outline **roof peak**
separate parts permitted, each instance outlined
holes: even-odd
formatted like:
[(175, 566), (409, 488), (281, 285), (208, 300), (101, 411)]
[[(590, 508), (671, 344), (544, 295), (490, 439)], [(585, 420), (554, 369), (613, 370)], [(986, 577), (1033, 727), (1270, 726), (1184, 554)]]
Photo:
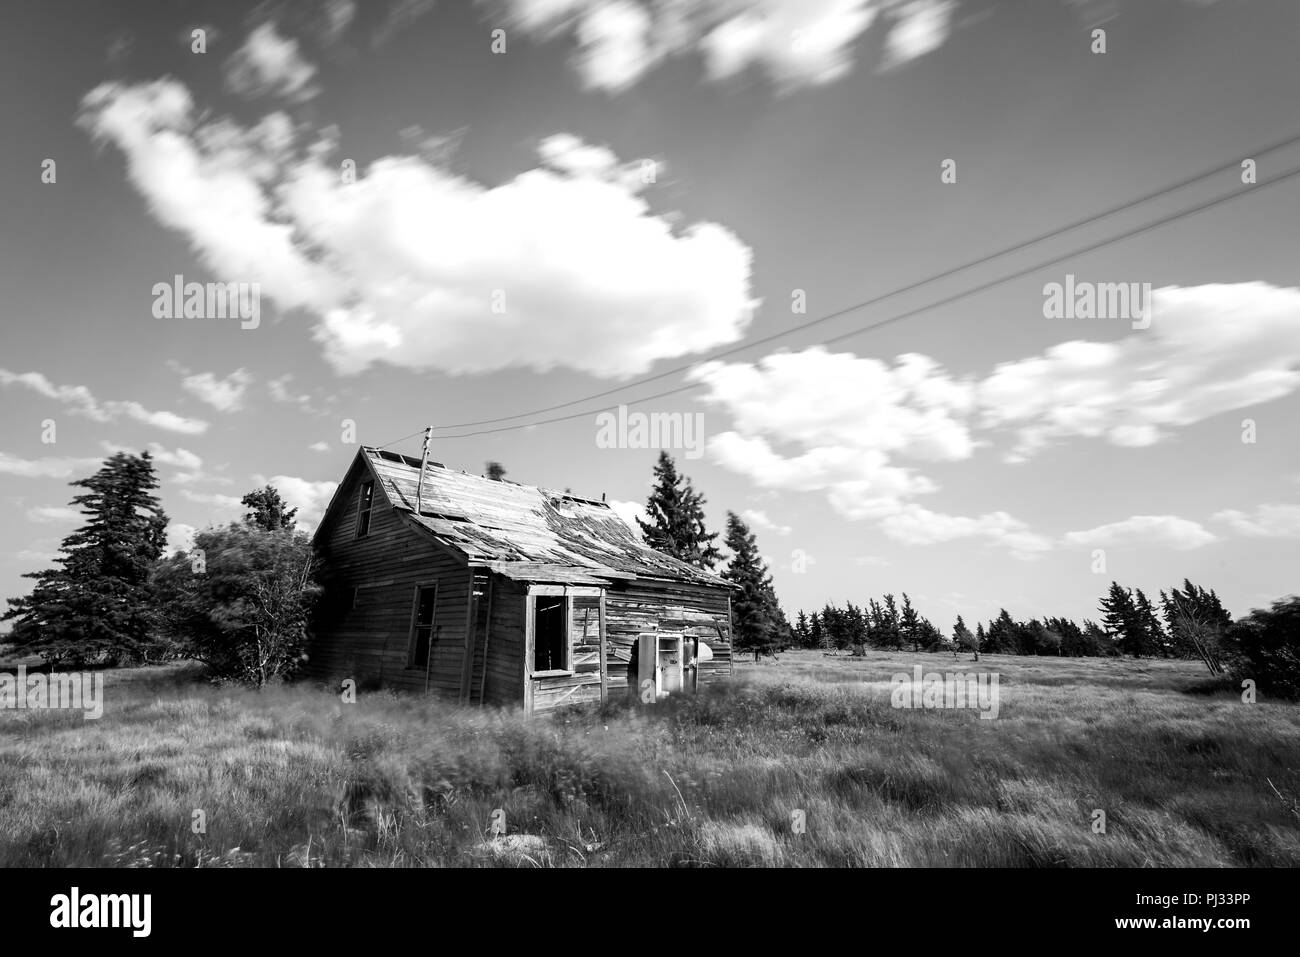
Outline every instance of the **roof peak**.
[[(430, 460), (425, 469), (436, 469), (493, 483), (538, 491), (549, 497), (610, 508), (604, 497), (599, 500), (567, 491), (563, 491), (504, 478), (498, 479), (491, 479), (481, 473), (470, 472), (462, 469), (453, 469), (440, 462)], [(419, 457), (411, 456), (377, 447), (361, 446), (361, 451), (390, 461), (398, 462), (411, 468), (418, 474), (420, 470), (421, 461)]]

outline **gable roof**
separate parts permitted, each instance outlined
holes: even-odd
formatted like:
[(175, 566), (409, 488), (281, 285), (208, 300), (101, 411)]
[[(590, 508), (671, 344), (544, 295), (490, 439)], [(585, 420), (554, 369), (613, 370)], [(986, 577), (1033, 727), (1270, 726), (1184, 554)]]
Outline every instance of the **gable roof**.
[(431, 534), (469, 562), (521, 581), (606, 585), (609, 581), (645, 578), (724, 587), (732, 585), (722, 578), (657, 551), (642, 542), (608, 504), (565, 493), (457, 471), (432, 462), (425, 469), (420, 513), (415, 509), (420, 470), (419, 459), (364, 446), (357, 455), (371, 470), (389, 505), (402, 513), (415, 528)]

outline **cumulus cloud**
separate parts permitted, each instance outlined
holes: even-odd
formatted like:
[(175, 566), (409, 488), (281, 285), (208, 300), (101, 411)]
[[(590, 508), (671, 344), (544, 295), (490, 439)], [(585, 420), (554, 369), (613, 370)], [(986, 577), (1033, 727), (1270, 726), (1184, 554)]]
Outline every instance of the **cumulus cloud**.
[(929, 510), (913, 503), (907, 503), (880, 519), (880, 528), (889, 537), (904, 544), (929, 545), (961, 539), (973, 538), (1007, 549), (1012, 556), (1024, 560), (1030, 560), (1053, 548), (1051, 540), (1030, 530), (1028, 525), (1003, 511), (997, 511), (974, 517), (950, 515)]
[(188, 376), (182, 382), (183, 388), (204, 402), (222, 412), (233, 412), (241, 409), (246, 391), (253, 379), (246, 369), (240, 368), (224, 378), (219, 378), (210, 372), (206, 372)]
[(949, 516), (917, 507), (908, 500), (938, 490), (936, 483), (899, 458), (919, 463), (960, 461), (973, 454), (974, 444), (967, 421), (973, 405), (973, 383), (949, 376), (935, 361), (921, 355), (905, 354), (891, 363), (813, 347), (799, 353), (774, 353), (754, 363), (706, 363), (688, 376), (706, 387), (702, 401), (725, 409), (735, 428), (712, 436), (710, 454), (724, 466), (748, 476), (758, 487), (794, 491), (824, 491), (836, 511), (849, 518), (875, 520), (890, 538), (917, 544), (971, 536), (1009, 547), (1021, 558), (1037, 553), (1046, 546), (1021, 523), (1001, 512), (973, 519)]
[[(922, 463), (966, 460), (999, 429), (1011, 430), (1016, 442), (1007, 459), (1019, 462), (1067, 438), (1098, 438), (1120, 447), (1140, 447), (1163, 441), (1182, 428), (1217, 414), (1280, 398), (1300, 390), (1300, 290), (1254, 282), (1155, 290), (1152, 327), (1109, 342), (1070, 341), (1048, 348), (1043, 354), (997, 365), (987, 377), (953, 378), (928, 356), (904, 355), (890, 363), (814, 347), (798, 353), (777, 353), (753, 363), (706, 363), (689, 376), (707, 388), (702, 400), (725, 410), (735, 428), (715, 434), (709, 445), (714, 459), (767, 490), (824, 491), (833, 507), (846, 518), (874, 520), (889, 537), (913, 545), (973, 537), (1004, 546), (1020, 557), (1032, 557), (1052, 547), (1050, 541), (1004, 511), (967, 518), (922, 508), (915, 500), (939, 487), (918, 469)], [(1139, 516), (1067, 536), (1069, 544), (1117, 544), (1142, 540), (1192, 549), (1216, 540), (1214, 535), (1196, 523), (1168, 516)], [(1294, 520), (1291, 506), (1261, 506), (1254, 515), (1228, 511), (1215, 516), (1243, 534), (1288, 536)]]
[(324, 441), (320, 441), (309, 445), (308, 450), (323, 453), (330, 451), (330, 445)]
[(781, 92), (834, 82), (849, 74), (854, 66), (854, 46), (875, 23), (884, 24), (886, 68), (921, 56), (941, 46), (949, 35), (954, 4), (945, 0), (735, 0), (689, 3), (672, 0), (506, 0), (514, 23), (532, 36), (546, 40), (567, 34), (577, 43), (572, 61), (585, 87), (616, 93), (626, 90), (671, 56), (699, 55), (707, 76), (714, 81), (730, 78), (749, 68), (761, 69)]
[(225, 83), (231, 92), (250, 98), (267, 95), (280, 96), (297, 103), (315, 96), (320, 90), (311, 82), (317, 70), (300, 55), (298, 41), (280, 35), (274, 23), (266, 21), (251, 32), (243, 45), (225, 63)]
[(134, 401), (99, 401), (86, 386), (56, 385), (39, 372), (16, 373), (0, 368), (0, 386), (16, 385), (57, 401), (72, 414), (86, 417), (101, 423), (113, 422), (125, 417), (166, 430), (188, 434), (201, 434), (209, 428), (206, 421), (184, 417), (168, 411), (153, 411)]
[(1177, 550), (1191, 550), (1217, 541), (1216, 536), (1197, 522), (1170, 515), (1137, 515), (1124, 520), (1099, 526), (1092, 529), (1067, 533), (1064, 537), (1067, 544), (1089, 547), (1123, 547), (1137, 545), (1147, 547), (1165, 547)]
[(750, 250), (724, 227), (708, 221), (678, 228), (670, 218), (653, 214), (641, 193), (645, 185), (614, 160), (612, 152), (566, 137), (542, 142), (542, 164), (494, 187), (483, 186), (415, 156), (381, 157), (351, 184), (326, 159), (328, 141), (306, 143), (283, 114), (273, 114), (248, 130), (227, 121), (197, 122), (187, 88), (171, 79), (137, 86), (104, 84), (86, 96), (80, 121), (96, 137), (116, 144), (126, 155), (129, 178), (161, 223), (186, 235), (209, 267), (225, 281), (259, 282), (262, 294), (285, 309), (305, 309), (317, 317), (315, 336), (334, 368), (351, 374), (379, 362), (415, 369), (469, 374), (519, 366), (544, 371), (560, 365), (611, 378), (643, 373), (658, 359), (697, 353), (739, 339), (751, 319)]
[(1012, 428), (1018, 441), (1007, 457), (1013, 462), (1027, 458), (1055, 442), (1071, 437), (1096, 437), (1120, 446), (1146, 446), (1166, 438), (1174, 427), (1187, 426), (1217, 414), (1280, 398), (1300, 389), (1300, 289), (1276, 287), (1263, 282), (1154, 289), (1151, 327), (1110, 342), (1069, 341), (1050, 347), (1041, 355), (1000, 364), (979, 386), (978, 399), (984, 428)]
[(1300, 504), (1264, 504), (1256, 507), (1251, 514), (1238, 510), (1226, 510), (1215, 513), (1212, 519), (1226, 523), (1237, 533), (1251, 537), (1300, 539)]

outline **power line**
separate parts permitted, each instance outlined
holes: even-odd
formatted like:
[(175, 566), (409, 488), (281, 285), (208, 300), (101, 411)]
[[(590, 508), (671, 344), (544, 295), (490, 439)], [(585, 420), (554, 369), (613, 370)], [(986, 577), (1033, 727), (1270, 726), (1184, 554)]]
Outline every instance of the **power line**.
[[(1040, 262), (936, 301), (857, 328), (814, 344), (830, 344), (903, 320), (1025, 276), (1073, 257), (1086, 254), (1272, 186), (1300, 175), (1300, 166), (1265, 181), (1252, 185), (1250, 189), (1227, 194), (1104, 239)], [(611, 411), (618, 406), (607, 406), (531, 422), (436, 437), (440, 439), (464, 438), (509, 431), (583, 418), (604, 411)], [(620, 404), (633, 405), (678, 394), (701, 387), (703, 383), (693, 383), (634, 399)], [(700, 363), (691, 363), (683, 368), (644, 380), (649, 381), (677, 371), (691, 368)], [(758, 340), (745, 346), (758, 345), (778, 336), (772, 336), (765, 340)], [(587, 401), (610, 393), (606, 392), (577, 401)], [(542, 409), (520, 415), (536, 414), (550, 410)], [(621, 388), (632, 388), (639, 382)]]
[(406, 440), (413, 437), (421, 434), (425, 432), (423, 428), (406, 436), (373, 447), (377, 449), (384, 449), (390, 446)]
[[(1170, 185), (993, 252), (781, 331), (728, 348), (709, 357), (692, 361), (626, 384), (564, 402), (519, 413), (494, 418), (442, 425), (437, 429), (454, 429), (493, 424), (545, 413), (602, 398), (687, 371), (706, 362), (715, 361), (813, 327), (917, 289), (1115, 215), (1169, 194), (1237, 166), (1237, 160), (1214, 167)], [(1300, 134), (1296, 134), (1244, 155), (1251, 157), (1259, 157), (1300, 142)]]

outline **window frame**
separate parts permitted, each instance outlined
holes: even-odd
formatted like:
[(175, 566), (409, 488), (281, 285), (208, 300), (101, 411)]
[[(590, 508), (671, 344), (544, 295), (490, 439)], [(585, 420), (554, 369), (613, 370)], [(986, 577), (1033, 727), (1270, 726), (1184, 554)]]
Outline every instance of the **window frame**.
[[(530, 673), (533, 678), (567, 676), (575, 674), (573, 668), (572, 603), (570, 596), (563, 593), (534, 592), (528, 596), (532, 604), (529, 610), (532, 621), (532, 645), (530, 659)], [(537, 639), (537, 602), (543, 599), (556, 602), (562, 617), (561, 627), (563, 667), (541, 670), (536, 669), (538, 644)]]
[[(361, 483), (359, 491), (356, 516), (355, 539), (360, 539), (370, 536), (375, 500), (375, 481), (371, 479)], [(362, 525), (363, 517), (365, 522), (364, 529)], [(367, 503), (367, 489), (369, 494)]]
[[(430, 670), (437, 626), (438, 583), (434, 581), (416, 583), (414, 590), (412, 608), (408, 632), (408, 641), (406, 661), (406, 670), (423, 671), (427, 674)], [(417, 638), (419, 627), (419, 614), (422, 596), (426, 592), (432, 592), (432, 598), (428, 627), (429, 633), (424, 664), (416, 663)]]

